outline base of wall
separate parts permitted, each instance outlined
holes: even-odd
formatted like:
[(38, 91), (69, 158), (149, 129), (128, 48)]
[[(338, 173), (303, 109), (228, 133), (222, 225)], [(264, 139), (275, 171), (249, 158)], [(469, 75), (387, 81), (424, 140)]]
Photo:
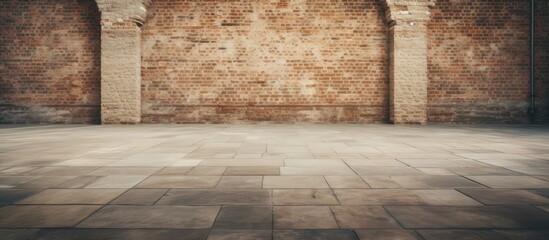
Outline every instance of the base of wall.
[(428, 121), (431, 123), (451, 123), (474, 124), (524, 124), (529, 123), (527, 111), (528, 109), (528, 104), (519, 102), (506, 102), (504, 103), (457, 103), (435, 104), (429, 104), (428, 109)]
[(99, 115), (100, 117), (100, 109), (99, 105), (23, 105), (1, 104), (0, 107), (0, 124), (27, 124), (50, 123), (75, 124), (79, 124), (83, 123), (88, 124), (96, 124), (100, 122)]
[(384, 123), (388, 121), (388, 113), (387, 106), (149, 106), (143, 105), (142, 123), (229, 123), (252, 122), (263, 122), (284, 123), (297, 122), (320, 123)]

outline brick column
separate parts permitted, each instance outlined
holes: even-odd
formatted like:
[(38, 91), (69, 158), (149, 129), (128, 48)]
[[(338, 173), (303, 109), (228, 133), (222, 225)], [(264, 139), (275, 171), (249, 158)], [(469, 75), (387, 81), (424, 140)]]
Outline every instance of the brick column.
[(101, 35), (101, 124), (135, 124), (140, 122), (141, 108), (141, 28), (146, 16), (146, 7), (150, 1), (146, 0), (96, 0), (101, 14), (101, 24), (102, 28)]
[(434, 1), (426, 0), (385, 0), (385, 6), (387, 18), (390, 28), (389, 32), (390, 44), (389, 49), (390, 67), (389, 71), (390, 87), (390, 120), (395, 124), (426, 124), (427, 120), (427, 87), (428, 83), (427, 56), (427, 22), (430, 18), (430, 14), (429, 7), (434, 5)]

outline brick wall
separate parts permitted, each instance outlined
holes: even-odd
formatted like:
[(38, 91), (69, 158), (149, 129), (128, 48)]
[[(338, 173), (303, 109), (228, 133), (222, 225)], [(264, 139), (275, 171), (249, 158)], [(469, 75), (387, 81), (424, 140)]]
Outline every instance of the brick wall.
[(536, 123), (549, 123), (549, 1), (537, 0), (536, 11), (537, 15), (536, 24), (536, 84), (537, 114)]
[(388, 118), (387, 43), (387, 28), (383, 22), (383, 12), (377, 0), (318, 0), (314, 1), (296, 0), (259, 0), (255, 1), (239, 0), (219, 0), (203, 1), (181, 0), (157, 0), (149, 7), (149, 15), (142, 34), (142, 121), (146, 123), (224, 122), (266, 121), (281, 122), (385, 122)]
[(429, 61), (428, 68), (430, 81), (428, 89), (428, 118), (430, 122), (481, 123), (525, 123), (529, 121), (526, 113), (529, 106), (529, 53), (530, 39), (529, 35), (530, 5), (528, 0), (438, 0), (433, 12), (433, 18), (429, 25)]
[(89, 123), (98, 122), (99, 116), (100, 62), (100, 38), (99, 13), (95, 2), (84, 0), (1, 0), (0, 5), (0, 123), (41, 123), (45, 122), (66, 123)]

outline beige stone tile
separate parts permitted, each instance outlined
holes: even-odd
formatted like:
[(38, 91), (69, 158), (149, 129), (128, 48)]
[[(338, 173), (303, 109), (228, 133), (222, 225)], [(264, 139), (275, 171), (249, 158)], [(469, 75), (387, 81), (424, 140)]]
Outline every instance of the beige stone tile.
[(101, 167), (94, 171), (88, 173), (85, 175), (97, 176), (118, 175), (150, 175), (162, 169), (161, 167)]
[(349, 167), (343, 166), (344, 167), (339, 166), (336, 166), (332, 167), (280, 167), (280, 174), (283, 175), (329, 175), (333, 176), (338, 175), (356, 175)]
[(224, 175), (233, 176), (239, 176), (258, 175), (280, 175), (280, 168), (278, 167), (227, 167), (229, 168), (225, 171)]
[(147, 178), (147, 176), (131, 175), (112, 175), (110, 176), (105, 176), (90, 184), (85, 187), (86, 188), (131, 188), (133, 187), (140, 182)]
[(220, 208), (217, 206), (132, 206), (110, 205), (103, 208), (79, 224), (77, 227), (82, 228), (161, 228), (184, 229), (195, 229), (210, 228), (213, 224)]
[(29, 176), (76, 176), (86, 174), (98, 168), (98, 167), (95, 166), (91, 167), (74, 167), (76, 166), (66, 167), (57, 166), (55, 167), (43, 167), (28, 171), (22, 174), (22, 175)]
[(398, 183), (402, 186), (406, 188), (467, 188), (484, 187), (465, 178), (458, 176), (392, 176), (393, 180)]
[(284, 164), (282, 159), (206, 159), (199, 165), (202, 166), (228, 166), (226, 167), (235, 166), (250, 166), (248, 167), (255, 166), (283, 166)]
[(336, 222), (329, 207), (317, 206), (273, 206), (274, 220), (274, 228), (277, 229), (334, 229), (339, 227)]
[(273, 189), (273, 205), (311, 205), (315, 206), (326, 205), (338, 205), (339, 203), (335, 197), (335, 194), (331, 190), (323, 189)]
[(342, 160), (336, 159), (285, 159), (284, 162), (286, 167), (346, 167), (346, 165)]
[(389, 176), (362, 176), (363, 180), (372, 188), (388, 188), (392, 189), (399, 188), (404, 188)]
[(217, 185), (216, 188), (261, 188), (262, 186), (263, 177), (261, 176), (223, 176), (220, 181)]
[(358, 176), (325, 176), (326, 181), (327, 181), (331, 188), (369, 188), (369, 187), (363, 180), (363, 179)]
[(17, 204), (72, 204), (76, 205), (81, 204), (106, 204), (123, 193), (127, 189), (47, 189), (41, 192), (17, 202)]
[(539, 195), (529, 191), (524, 190), (510, 189), (460, 189), (459, 191), (478, 201), (488, 205), (549, 205), (549, 198)]
[(51, 228), (72, 227), (101, 207), (98, 205), (12, 205), (0, 208), (0, 227), (5, 228)]
[(217, 184), (221, 178), (220, 176), (180, 176), (167, 175), (163, 176), (152, 176), (148, 178), (136, 186), (136, 188), (214, 188)]
[(198, 166), (204, 160), (200, 159), (186, 159), (184, 160), (179, 160), (174, 162), (171, 166), (177, 167), (178, 166)]
[(49, 188), (75, 178), (74, 176), (45, 176), (34, 180), (26, 182), (22, 184), (16, 186), (16, 188)]
[(329, 186), (325, 180), (322, 176), (265, 176), (263, 182), (263, 188), (329, 188)]
[(196, 167), (187, 172), (186, 175), (206, 176), (219, 176), (223, 175), (227, 168), (228, 167), (206, 167), (198, 166), (200, 167)]
[(154, 175), (184, 175), (186, 174), (194, 168), (192, 167), (183, 167), (177, 166), (179, 167), (166, 167), (154, 173)]
[(482, 205), (482, 204), (467, 196), (453, 189), (441, 189), (439, 190), (412, 190), (412, 192), (419, 196), (419, 197), (430, 205), (437, 205), (458, 206), (469, 206)]
[(352, 167), (357, 166), (363, 166), (382, 167), (406, 167), (406, 165), (396, 160), (392, 159), (367, 159), (363, 158), (361, 159), (344, 159), (344, 160), (348, 165)]

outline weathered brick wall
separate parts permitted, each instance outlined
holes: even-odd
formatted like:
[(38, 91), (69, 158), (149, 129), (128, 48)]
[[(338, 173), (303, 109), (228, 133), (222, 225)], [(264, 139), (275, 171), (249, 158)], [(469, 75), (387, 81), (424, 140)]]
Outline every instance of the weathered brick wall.
[(429, 23), (429, 57), (428, 118), (430, 122), (481, 123), (528, 123), (527, 111), (529, 104), (529, 28), (530, 5), (528, 0), (438, 0), (432, 11), (434, 16)]
[(537, 0), (536, 11), (536, 84), (537, 106), (536, 123), (549, 123), (549, 1)]
[(384, 23), (384, 14), (378, 1), (374, 0), (281, 0), (277, 1), (267, 0), (219, 0), (203, 1), (181, 0), (155, 0), (148, 9), (149, 15), (142, 32), (142, 122), (148, 123), (157, 122), (231, 122), (254, 121), (293, 122), (383, 122), (388, 119), (387, 44), (387, 27)]
[(0, 123), (33, 123), (42, 122), (69, 123), (88, 123), (99, 122), (100, 65), (100, 38), (99, 13), (95, 1), (71, 0), (1, 0), (0, 5)]

